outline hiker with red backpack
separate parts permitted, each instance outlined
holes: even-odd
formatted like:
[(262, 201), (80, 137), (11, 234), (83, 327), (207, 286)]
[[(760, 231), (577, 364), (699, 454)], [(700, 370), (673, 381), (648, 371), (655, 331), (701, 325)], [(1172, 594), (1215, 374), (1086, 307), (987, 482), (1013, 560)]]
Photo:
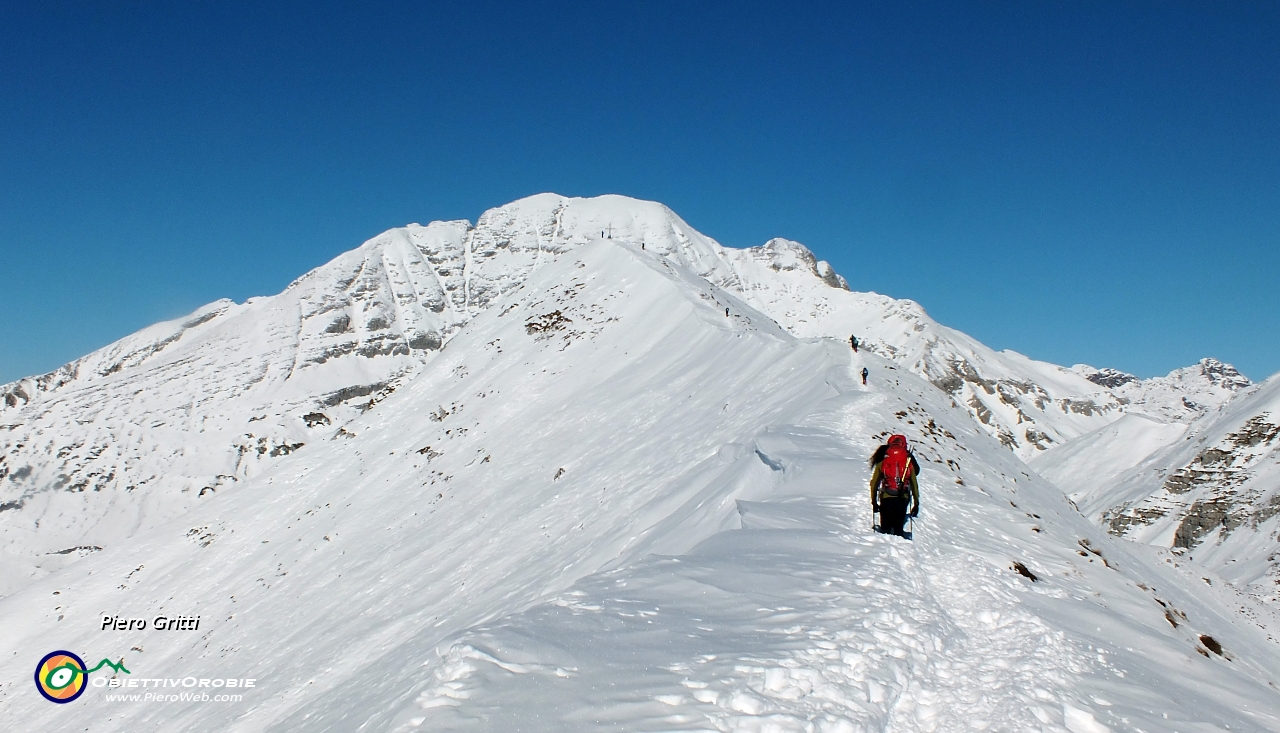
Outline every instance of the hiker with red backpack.
[(886, 444), (877, 448), (870, 461), (873, 470), (870, 486), (873, 511), (880, 514), (880, 533), (904, 536), (903, 527), (908, 516), (917, 517), (919, 507), (918, 482), (919, 464), (909, 449), (905, 435), (891, 435)]

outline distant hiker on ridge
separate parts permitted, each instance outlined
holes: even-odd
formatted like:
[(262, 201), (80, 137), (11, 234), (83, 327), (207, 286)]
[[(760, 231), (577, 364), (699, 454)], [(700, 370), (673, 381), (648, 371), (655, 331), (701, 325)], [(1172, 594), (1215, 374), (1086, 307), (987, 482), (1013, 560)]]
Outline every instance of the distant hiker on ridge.
[[(902, 435), (891, 435), (886, 444), (877, 448), (870, 461), (873, 471), (870, 483), (871, 499), (874, 511), (880, 513), (880, 532), (903, 537), (903, 526), (907, 517), (917, 517), (919, 505), (917, 476), (920, 468), (913, 454), (909, 451), (906, 438)], [(908, 513), (908, 499), (912, 505)]]
[(859, 343), (855, 335), (851, 335), (850, 340), (851, 345), (854, 352), (857, 353), (858, 351)]
[(861, 372), (862, 382), (863, 385), (866, 385), (869, 374), (868, 368), (864, 367)]

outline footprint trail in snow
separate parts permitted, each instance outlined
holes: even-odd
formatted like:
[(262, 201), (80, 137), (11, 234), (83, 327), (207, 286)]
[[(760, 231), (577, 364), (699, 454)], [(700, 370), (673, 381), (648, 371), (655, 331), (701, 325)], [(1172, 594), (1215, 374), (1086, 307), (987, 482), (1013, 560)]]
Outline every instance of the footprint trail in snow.
[[(1063, 604), (1079, 600), (1064, 586), (1032, 582), (1009, 569), (991, 550), (1020, 551), (1007, 535), (1008, 521), (984, 528), (983, 519), (998, 501), (946, 473), (947, 442), (913, 435), (925, 464), (922, 483), (923, 514), (913, 541), (871, 533), (865, 463), (883, 427), (891, 427), (901, 399), (857, 384), (802, 424), (771, 429), (756, 439), (761, 460), (782, 469), (784, 480), (769, 501), (736, 502), (742, 528), (717, 533), (683, 556), (656, 556), (585, 579), (552, 602), (464, 633), (435, 660), (433, 679), (398, 718), (396, 730), (625, 731), (704, 731), (808, 732), (997, 730), (1032, 731), (1176, 730), (1138, 727), (1135, 717), (1174, 725), (1185, 716), (1116, 705), (1095, 691), (1112, 682), (1122, 685), (1125, 672), (1087, 642), (1040, 618), (1028, 595)], [(863, 359), (855, 357), (852, 372), (860, 372)]]

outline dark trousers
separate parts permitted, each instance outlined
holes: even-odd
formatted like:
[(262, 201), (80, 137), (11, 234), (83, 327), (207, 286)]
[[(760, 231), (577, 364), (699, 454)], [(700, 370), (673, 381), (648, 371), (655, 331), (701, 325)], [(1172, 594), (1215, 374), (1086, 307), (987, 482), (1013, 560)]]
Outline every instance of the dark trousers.
[(882, 533), (903, 536), (903, 528), (905, 523), (908, 504), (908, 499), (904, 497), (891, 497), (881, 496), (880, 501), (880, 524)]

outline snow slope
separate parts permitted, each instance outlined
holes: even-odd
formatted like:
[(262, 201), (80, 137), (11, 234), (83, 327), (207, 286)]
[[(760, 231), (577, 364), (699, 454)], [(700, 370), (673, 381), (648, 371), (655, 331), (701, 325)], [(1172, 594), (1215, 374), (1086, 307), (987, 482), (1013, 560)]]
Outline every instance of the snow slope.
[[(772, 322), (688, 274), (631, 247), (599, 242), (543, 268), (517, 301), (486, 311), (416, 378), (325, 442), (322, 450), (297, 451), (258, 476), (218, 493), (180, 519), (105, 550), (0, 602), (7, 665), (22, 667), (49, 642), (131, 658), (135, 674), (260, 675), (265, 695), (245, 706), (183, 711), (148, 707), (116, 719), (122, 727), (224, 730), (243, 715), (245, 729), (259, 729), (330, 697), (404, 692), (380, 685), (371, 673), (428, 651), (442, 636), (481, 619), (514, 610), (607, 565), (654, 550), (682, 551), (732, 517), (732, 498), (767, 491), (772, 472), (750, 448), (760, 426), (789, 416), (833, 392), (826, 381), (827, 345), (798, 343)], [(11, 676), (5, 668), (0, 706), (6, 719), (56, 727), (101, 718), (102, 706), (59, 709), (29, 694), (29, 672)], [(205, 624), (199, 634), (102, 634), (100, 614), (146, 617), (161, 613), (201, 614)]]
[[(932, 386), (871, 353), (858, 360), (839, 340), (797, 339), (730, 293), (633, 241), (588, 243), (538, 269), (522, 286), (469, 321), (412, 379), (331, 434), (215, 494), (181, 517), (126, 539), (0, 601), (0, 638), (12, 654), (0, 661), (0, 728), (30, 730), (273, 730), (500, 729), (947, 730), (978, 719), (994, 730), (1104, 730), (1103, 725), (1161, 731), (1251, 725), (1276, 730), (1276, 644), (1265, 636), (1274, 620), (1232, 595), (1129, 550), (1094, 527)], [(107, 699), (112, 690), (92, 687), (76, 703), (56, 707), (33, 694), (29, 669), (54, 646), (127, 662), (125, 679), (255, 678), (240, 701), (179, 704)], [(926, 465), (924, 514), (914, 544), (872, 535), (862, 487), (868, 450), (891, 429), (910, 435)], [(102, 614), (149, 619), (158, 613), (201, 616), (199, 632), (100, 631)], [(852, 377), (864, 362), (882, 377), (865, 390)], [(1011, 569), (1017, 561), (1039, 578), (1034, 582)]]
[(1057, 485), (1082, 507), (1086, 514), (1092, 516), (1107, 508), (1115, 498), (1114, 492), (1117, 478), (1160, 449), (1172, 444), (1185, 435), (1187, 424), (1179, 422), (1166, 422), (1134, 411), (1125, 415), (1118, 420), (1077, 438), (1030, 462), (1039, 474)]

